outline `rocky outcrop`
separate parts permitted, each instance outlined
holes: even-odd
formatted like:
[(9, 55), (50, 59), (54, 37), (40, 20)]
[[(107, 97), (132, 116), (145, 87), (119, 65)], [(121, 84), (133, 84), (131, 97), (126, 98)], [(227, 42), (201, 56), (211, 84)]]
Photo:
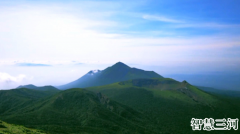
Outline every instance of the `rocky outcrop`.
[(103, 94), (99, 92), (98, 94), (97, 92), (97, 96), (101, 104), (102, 104), (107, 107), (107, 109), (111, 110), (112, 112), (114, 109), (114, 108), (110, 103), (109, 97), (108, 99), (106, 96), (102, 95)]

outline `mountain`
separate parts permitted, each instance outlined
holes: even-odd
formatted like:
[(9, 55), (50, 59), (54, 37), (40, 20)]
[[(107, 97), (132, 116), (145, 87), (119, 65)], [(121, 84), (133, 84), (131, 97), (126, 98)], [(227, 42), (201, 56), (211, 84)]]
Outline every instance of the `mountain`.
[(24, 88), (33, 89), (37, 89), (38, 87), (34, 85), (31, 84), (27, 85), (21, 85), (16, 88)]
[(117, 82), (134, 79), (141, 78), (163, 78), (162, 76), (158, 74), (153, 71), (145, 71), (140, 69), (134, 68), (132, 68), (121, 62), (119, 62), (115, 64), (114, 65), (103, 70), (102, 71), (98, 70), (91, 71), (86, 74), (77, 80), (62, 86), (57, 87), (60, 89), (80, 88), (84, 88), (88, 87), (105, 85)]
[(82, 89), (68, 89), (70, 90), (65, 90), (45, 99), (35, 102), (21, 110), (21, 112), (17, 111), (10, 114), (0, 115), (0, 118), (5, 121), (16, 124), (45, 131), (45, 132), (50, 133), (74, 133), (78, 132), (85, 133), (145, 133), (158, 133), (150, 129), (152, 124), (145, 116), (145, 115), (131, 108), (121, 104), (115, 101), (110, 99), (104, 95), (100, 93), (95, 93)]
[[(149, 79), (143, 78), (124, 81), (102, 86), (92, 87), (81, 89), (77, 88), (60, 91), (54, 94), (50, 95), (45, 94), (46, 91), (22, 88), (10, 90), (0, 91), (0, 119), (11, 124), (21, 125), (27, 128), (33, 128), (38, 131), (46, 133), (102, 133), (137, 133), (141, 134), (148, 133), (154, 134), (183, 133), (193, 133), (190, 123), (192, 118), (204, 119), (210, 117), (215, 119), (228, 118), (239, 118), (240, 106), (239, 107), (240, 100), (236, 98), (234, 100), (230, 98), (216, 96), (207, 93), (190, 84), (186, 81), (181, 82), (168, 78), (155, 78)], [(232, 131), (214, 131), (210, 133), (238, 133), (238, 131), (230, 130)]]
[[(202, 119), (209, 118), (218, 119), (229, 118), (234, 119), (239, 118), (240, 108), (240, 98), (224, 96), (220, 94), (217, 95), (210, 92), (204, 91), (197, 87), (192, 85), (186, 81), (179, 81), (169, 78), (164, 78), (154, 72), (132, 68), (120, 62), (102, 71), (98, 70), (94, 70), (89, 72), (78, 80), (69, 85), (67, 90), (56, 90), (48, 86), (44, 88), (31, 85), (22, 86), (16, 89), (0, 91), (0, 119), (11, 124), (21, 125), (28, 129), (32, 128), (38, 132), (49, 133), (86, 133), (111, 134), (109, 133), (126, 134), (130, 133), (139, 134), (166, 134), (177, 133), (181, 134), (190, 133), (205, 133), (205, 130), (199, 131), (193, 131), (191, 125), (192, 118)], [(240, 133), (232, 129), (224, 131), (212, 131), (209, 133)], [(83, 86), (86, 88), (70, 88), (76, 86)]]
[(31, 89), (38, 90), (42, 90), (43, 92), (43, 90), (47, 91), (48, 89), (48, 91), (53, 90), (59, 90), (57, 88), (49, 85), (50, 86), (46, 86), (38, 87), (34, 85), (30, 84), (28, 85), (21, 85), (16, 88), (16, 89), (23, 88)]
[[(147, 116), (155, 126), (162, 126), (160, 127), (152, 128), (162, 133), (191, 133), (193, 132), (190, 126), (190, 122), (192, 118), (196, 118), (200, 119), (211, 118), (217, 119), (228, 118), (239, 118), (240, 107), (239, 105), (240, 99), (234, 98), (236, 99), (222, 97), (213, 95), (201, 90), (185, 81), (179, 82), (173, 79), (167, 78), (156, 78), (152, 79), (137, 79), (120, 82), (102, 86), (92, 87), (86, 88), (87, 90), (95, 92), (99, 92), (118, 102), (137, 110)], [(239, 132), (233, 131), (228, 131), (231, 133), (237, 133)], [(228, 132), (222, 132), (227, 134)], [(217, 131), (216, 133), (221, 133)]]

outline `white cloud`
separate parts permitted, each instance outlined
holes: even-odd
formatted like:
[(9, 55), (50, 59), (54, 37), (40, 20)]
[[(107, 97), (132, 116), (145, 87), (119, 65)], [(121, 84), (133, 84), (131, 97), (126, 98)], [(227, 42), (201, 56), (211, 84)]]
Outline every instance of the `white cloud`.
[(46, 7), (34, 7), (36, 6), (28, 7), (28, 6), (24, 8), (20, 6), (12, 9), (1, 9), (0, 14), (0, 30), (0, 39), (1, 49), (0, 51), (2, 55), (1, 58), (10, 58), (14, 59), (17, 57), (21, 60), (33, 58), (32, 59), (50, 59), (62, 59), (63, 57), (70, 60), (73, 57), (80, 57), (77, 55), (87, 55), (91, 52), (93, 53), (97, 51), (105, 51), (108, 46), (106, 45), (109, 41), (108, 38), (115, 38), (121, 36), (117, 34), (108, 34), (91, 29), (94, 27), (102, 27), (114, 25), (114, 22), (107, 21), (103, 20), (97, 20), (87, 18), (86, 19), (86, 15), (81, 15), (85, 12), (81, 12), (78, 14), (72, 14), (62, 11), (61, 7), (58, 9)]
[[(129, 15), (127, 11), (120, 8), (115, 4), (116, 8), (106, 4), (99, 5), (97, 1), (94, 5), (87, 3), (76, 5), (45, 5), (20, 5), (0, 8), (0, 69), (4, 72), (10, 72), (14, 74), (21, 72), (29, 76), (34, 76), (34, 84), (42, 85), (47, 84), (60, 84), (55, 81), (68, 82), (76, 79), (91, 69), (95, 69), (95, 66), (87, 67), (83, 70), (83, 66), (73, 66), (72, 60), (78, 61), (78, 63), (97, 64), (106, 64), (110, 65), (118, 61), (129, 63), (134, 63), (146, 65), (156, 65), (173, 66), (184, 65), (188, 67), (189, 63), (193, 64), (198, 63), (205, 64), (209, 62), (218, 63), (217, 65), (223, 65), (225, 62), (230, 64), (239, 61), (239, 57), (226, 57), (233, 53), (229, 51), (225, 51), (225, 49), (232, 49), (240, 46), (240, 38), (236, 36), (234, 38), (223, 35), (197, 37), (193, 35), (189, 37), (178, 37), (171, 35), (167, 37), (151, 37), (148, 33), (141, 31), (142, 36), (131, 35), (129, 31), (124, 32), (127, 34), (118, 34), (118, 29), (130, 24), (119, 21), (116, 22), (116, 15), (111, 20), (111, 16), (118, 12), (124, 12)], [(170, 26), (187, 27), (193, 27), (197, 26), (188, 24), (184, 21), (165, 16), (145, 15), (141, 17), (147, 20), (151, 20), (172, 23)], [(10, 80), (10, 83), (24, 83), (20, 76), (13, 76), (4, 74), (4, 76), (8, 76), (8, 80), (4, 79), (4, 82), (1, 82), (0, 88)], [(54, 67), (13, 67), (9, 67), (18, 63), (47, 64)], [(225, 25), (221, 25), (214, 23), (202, 25), (202, 27), (225, 27)], [(103, 29), (109, 29), (112, 28), (113, 33), (109, 33)], [(62, 67), (60, 64), (68, 65), (68, 68)], [(111, 11), (104, 10), (106, 5)], [(160, 33), (172, 32), (164, 30)], [(100, 68), (96, 65), (98, 69), (103, 69), (108, 66)], [(69, 79), (74, 73), (74, 78)], [(82, 10), (83, 4), (85, 8)], [(139, 13), (136, 13), (138, 18)], [(167, 70), (170, 72), (173, 70)]]
[(176, 28), (215, 28), (219, 29), (224, 28), (240, 28), (240, 24), (223, 24), (215, 22), (193, 22), (189, 20), (188, 21), (184, 20), (186, 21), (174, 19), (164, 16), (152, 15), (143, 15), (142, 18), (148, 20), (155, 21), (166, 22), (173, 23), (177, 23), (173, 25), (171, 25), (171, 27)]
[[(186, 55), (187, 52), (197, 51), (197, 49), (214, 51), (217, 49), (239, 46), (239, 39), (236, 38), (232, 40), (228, 39), (229, 37), (220, 36), (216, 38), (211, 36), (207, 37), (196, 37), (192, 38), (186, 37), (157, 37), (153, 38), (145, 36), (146, 37), (134, 37), (130, 35), (124, 35), (113, 33), (109, 33), (97, 30), (96, 26), (103, 28), (118, 25), (115, 21), (109, 21), (112, 19), (104, 19), (107, 15), (104, 11), (101, 19), (101, 12), (96, 13), (98, 17), (94, 18), (96, 14), (87, 12), (86, 12), (80, 8), (80, 10), (74, 9), (74, 13), (68, 9), (71, 7), (55, 6), (51, 8), (51, 6), (18, 6), (14, 8), (10, 8), (0, 9), (0, 27), (3, 31), (0, 30), (0, 43), (1, 47), (0, 51), (1, 55), (0, 61), (3, 60), (22, 61), (18, 63), (29, 63), (48, 64), (52, 65), (57, 64), (67, 64), (61, 61), (67, 61), (76, 60), (80, 62), (99, 61), (108, 63), (123, 60), (130, 60), (135, 61), (144, 55), (149, 53), (149, 59), (145, 60), (153, 59), (154, 56), (152, 52), (159, 51), (156, 55), (160, 57), (170, 53), (172, 54), (170, 58), (175, 59), (177, 54), (177, 60), (184, 60), (184, 58), (180, 59), (179, 55)], [(161, 16), (144, 15), (143, 18), (175, 23), (183, 23), (183, 21)], [(134, 53), (137, 57), (128, 58)], [(30, 62), (33, 60), (37, 62)], [(60, 62), (54, 62), (60, 60)]]
[(24, 81), (28, 79), (27, 78), (26, 75), (22, 74), (16, 75), (18, 76), (13, 76), (7, 73), (1, 72), (0, 73), (0, 89), (3, 89), (14, 88)]
[(26, 78), (26, 75), (22, 74), (19, 75), (15, 77), (10, 75), (7, 73), (0, 72), (0, 82), (4, 82), (8, 83), (15, 82), (20, 82)]
[(163, 22), (176, 23), (183, 23), (183, 21), (170, 18), (164, 16), (150, 15), (143, 15), (142, 18), (148, 20), (159, 21)]
[(210, 22), (206, 23), (191, 23), (179, 24), (172, 27), (179, 28), (214, 28), (218, 29), (227, 28), (240, 28), (240, 24), (221, 24), (213, 22)]

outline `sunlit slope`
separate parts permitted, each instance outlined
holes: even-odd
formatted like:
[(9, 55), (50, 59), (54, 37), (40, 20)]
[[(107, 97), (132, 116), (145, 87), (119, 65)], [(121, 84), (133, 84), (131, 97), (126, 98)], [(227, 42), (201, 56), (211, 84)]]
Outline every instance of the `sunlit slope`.
[(156, 126), (152, 126), (150, 121), (141, 113), (131, 108), (121, 104), (109, 99), (105, 96), (100, 93), (97, 94), (83, 89), (70, 89), (61, 92), (46, 99), (39, 101), (24, 109), (23, 113), (15, 113), (8, 116), (0, 116), (1, 119), (8, 122), (23, 125), (28, 127), (32, 127), (52, 133), (74, 133), (78, 132), (95, 133), (156, 133), (151, 128)]
[(96, 87), (91, 87), (87, 89), (93, 91), (97, 92), (101, 92), (106, 95), (110, 97), (115, 97), (121, 95), (122, 93), (130, 91), (134, 89), (134, 90), (138, 91), (144, 90), (152, 95), (153, 97), (158, 98), (163, 98), (173, 100), (181, 101), (189, 103), (194, 103), (209, 104), (213, 103), (217, 101), (214, 97), (203, 91), (191, 85), (185, 81), (181, 82), (179, 82), (173, 79), (167, 78), (155, 78), (151, 79), (137, 79), (126, 81), (115, 83), (108, 85)]
[(12, 124), (9, 124), (0, 120), (0, 134), (45, 134), (44, 132), (39, 130), (27, 128), (26, 127)]

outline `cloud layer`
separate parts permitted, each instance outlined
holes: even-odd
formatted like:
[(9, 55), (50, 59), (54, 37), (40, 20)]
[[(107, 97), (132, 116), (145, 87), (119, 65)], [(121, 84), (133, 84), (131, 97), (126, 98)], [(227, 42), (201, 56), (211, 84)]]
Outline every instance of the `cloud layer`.
[(156, 21), (166, 22), (173, 23), (183, 23), (183, 21), (170, 18), (168, 18), (164, 16), (149, 15), (143, 15), (143, 19), (151, 20)]
[(20, 74), (16, 76), (11, 76), (10, 74), (2, 72), (0, 72), (0, 89), (7, 89), (12, 88), (17, 86), (21, 83), (27, 79), (26, 75), (22, 74)]
[(16, 63), (15, 65), (19, 66), (23, 66), (34, 67), (41, 67), (42, 66), (43, 67), (50, 66), (52, 65), (46, 64), (32, 63)]

